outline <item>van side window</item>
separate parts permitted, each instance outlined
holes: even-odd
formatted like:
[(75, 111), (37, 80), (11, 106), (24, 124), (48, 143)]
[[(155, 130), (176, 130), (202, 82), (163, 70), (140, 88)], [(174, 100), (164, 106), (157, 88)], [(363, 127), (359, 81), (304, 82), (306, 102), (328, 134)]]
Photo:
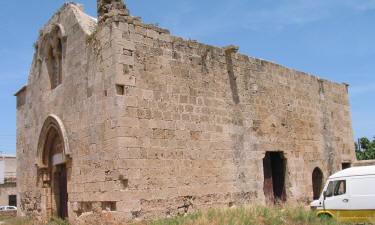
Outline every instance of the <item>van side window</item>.
[(334, 182), (332, 181), (330, 181), (327, 188), (326, 193), (326, 197), (332, 197), (333, 196)]
[(334, 194), (335, 196), (340, 195), (342, 195), (346, 193), (346, 182), (345, 180), (341, 180), (339, 181), (335, 181), (336, 185), (335, 183)]

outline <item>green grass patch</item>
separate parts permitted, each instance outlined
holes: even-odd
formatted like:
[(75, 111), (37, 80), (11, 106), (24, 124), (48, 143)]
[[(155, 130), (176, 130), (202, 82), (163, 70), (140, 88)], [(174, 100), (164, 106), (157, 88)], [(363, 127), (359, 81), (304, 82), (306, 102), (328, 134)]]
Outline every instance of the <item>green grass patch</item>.
[(281, 224), (290, 225), (343, 225), (343, 223), (338, 222), (336, 219), (327, 217), (317, 217), (313, 211), (307, 210), (302, 206), (297, 206), (293, 207), (284, 205), (280, 206), (270, 206), (270, 207), (259, 205), (253, 206), (244, 206), (228, 209), (211, 209), (204, 213), (193, 214), (185, 217), (179, 217), (167, 219), (164, 219), (152, 222), (148, 222), (142, 223), (148, 225), (283, 225)]

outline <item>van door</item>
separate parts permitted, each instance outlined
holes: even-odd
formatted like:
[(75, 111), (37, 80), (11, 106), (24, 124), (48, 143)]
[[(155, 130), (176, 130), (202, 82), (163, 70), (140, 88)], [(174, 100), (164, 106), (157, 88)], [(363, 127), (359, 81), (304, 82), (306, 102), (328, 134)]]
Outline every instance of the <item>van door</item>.
[(348, 182), (348, 189), (350, 189), (350, 205), (352, 209), (353, 218), (355, 218), (355, 222), (366, 222), (375, 223), (375, 175), (367, 175), (365, 176), (359, 176), (350, 178), (350, 182)]
[(344, 179), (339, 179), (341, 180), (330, 181), (327, 188), (326, 194), (326, 198), (324, 202), (325, 209), (331, 211), (331, 213), (339, 219), (343, 221), (345, 221), (345, 217), (348, 217), (347, 213), (350, 208), (350, 205), (349, 196), (346, 189), (346, 180)]

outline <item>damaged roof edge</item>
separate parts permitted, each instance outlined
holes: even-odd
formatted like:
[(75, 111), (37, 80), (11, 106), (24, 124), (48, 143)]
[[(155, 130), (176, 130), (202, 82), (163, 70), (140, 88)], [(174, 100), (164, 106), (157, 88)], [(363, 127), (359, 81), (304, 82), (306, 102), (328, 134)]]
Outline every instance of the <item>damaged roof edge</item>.
[(18, 96), (21, 92), (26, 91), (27, 87), (27, 85), (25, 85), (15, 93), (14, 96)]
[(46, 28), (48, 31), (48, 27), (55, 23), (56, 19), (54, 18), (58, 17), (59, 18), (61, 14), (67, 13), (68, 9), (72, 14), (73, 12), (76, 21), (84, 32), (89, 35), (92, 34), (95, 29), (97, 25), (97, 19), (91, 16), (84, 12), (82, 3), (80, 4), (73, 2), (67, 2), (62, 5), (50, 18), (41, 28), (39, 32), (39, 37), (44, 35)]

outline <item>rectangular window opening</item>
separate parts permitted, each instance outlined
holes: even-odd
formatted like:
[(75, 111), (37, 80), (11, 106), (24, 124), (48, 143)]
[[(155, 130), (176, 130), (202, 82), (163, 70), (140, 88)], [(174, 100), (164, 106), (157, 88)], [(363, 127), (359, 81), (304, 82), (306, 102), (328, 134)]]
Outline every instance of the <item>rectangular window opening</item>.
[(8, 198), (8, 202), (9, 206), (17, 206), (17, 199), (16, 195), (9, 195)]
[(117, 95), (124, 95), (125, 93), (125, 86), (123, 85), (116, 84), (116, 91)]
[(342, 163), (342, 170), (346, 169), (351, 167), (351, 163)]

